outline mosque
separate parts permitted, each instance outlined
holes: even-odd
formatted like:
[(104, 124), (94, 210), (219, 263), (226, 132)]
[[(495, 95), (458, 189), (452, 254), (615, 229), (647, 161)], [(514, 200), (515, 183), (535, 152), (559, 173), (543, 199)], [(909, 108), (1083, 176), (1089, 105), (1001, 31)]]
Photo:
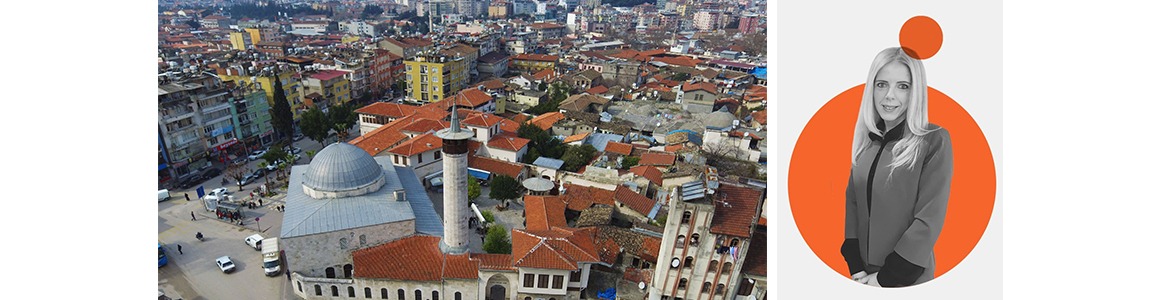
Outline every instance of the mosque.
[(304, 299), (339, 299), (458, 300), (466, 299), (523, 300), (582, 299), (592, 265), (601, 263), (596, 244), (596, 236), (588, 230), (557, 227), (545, 229), (512, 229), (511, 236), (513, 244), (512, 254), (475, 253), (469, 246), (470, 231), (467, 221), (471, 215), (467, 202), (467, 141), (473, 133), (461, 127), (453, 110), (450, 126), (434, 134), (442, 139), (444, 180), (449, 188), (444, 190), (443, 218), (438, 215), (413, 169), (394, 165), (389, 156), (373, 157), (359, 147), (346, 143), (336, 143), (323, 148), (309, 164), (292, 167), (281, 234), (295, 294)]

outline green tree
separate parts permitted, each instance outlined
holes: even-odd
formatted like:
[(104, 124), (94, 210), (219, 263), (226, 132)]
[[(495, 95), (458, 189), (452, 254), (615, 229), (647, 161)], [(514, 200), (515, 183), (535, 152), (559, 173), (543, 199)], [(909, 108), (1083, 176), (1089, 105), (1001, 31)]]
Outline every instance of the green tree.
[(541, 82), (538, 86), (538, 90), (541, 91), (546, 91), (548, 87), (548, 83), (544, 82)]
[(399, 96), (403, 96), (406, 94), (407, 86), (408, 83), (403, 79), (399, 79), (397, 82), (396, 87), (396, 92), (397, 92)]
[(375, 5), (366, 5), (364, 6), (362, 14), (363, 18), (369, 18), (378, 16), (382, 14), (384, 10), (379, 6)]
[(557, 103), (558, 106), (563, 101), (568, 98), (571, 91), (571, 87), (563, 81), (557, 81), (550, 86), (551, 90), (549, 99), (553, 102)]
[(624, 156), (621, 163), (622, 165), (622, 169), (628, 169), (637, 165), (640, 160), (640, 157), (632, 156)]
[(489, 226), (483, 247), (485, 252), (495, 254), (511, 254), (511, 250), (512, 246), (509, 239), (507, 230), (505, 229), (503, 225), (498, 224)]
[(569, 146), (561, 158), (564, 162), (561, 170), (571, 171), (575, 171), (583, 166), (587, 165), (592, 160), (593, 156), (596, 152), (596, 149), (591, 145), (585, 144), (583, 145), (579, 145)]
[[(264, 168), (268, 165), (274, 165), (278, 168), (283, 161), (287, 159), (287, 153), (283, 149), (284, 142), (276, 142), (261, 158), (266, 162), (258, 166)], [(266, 183), (268, 182), (267, 171), (266, 173)]]
[(496, 221), (492, 212), (488, 210), (481, 210), (481, 213), (485, 221), (485, 224), (489, 223), (493, 223)]
[(504, 176), (497, 174), (492, 180), (490, 185), (491, 189), (489, 193), (489, 198), (500, 201), (503, 203), (507, 203), (507, 201), (520, 197), (521, 185), (515, 178), (508, 176)]
[(293, 124), (294, 123), (292, 111), (283, 89), (279, 76), (274, 77), (274, 90), (273, 105), (269, 110), (270, 117), (270, 122), (274, 129), (284, 134), (288, 144), (291, 144), (291, 139), (294, 131)]
[(566, 148), (564, 144), (559, 140), (552, 136), (545, 130), (531, 123), (523, 123), (517, 131), (517, 135), (523, 138), (530, 140), (529, 145), (529, 153), (525, 155), (524, 160), (526, 163), (530, 163), (540, 156), (555, 158), (563, 156)]
[(330, 121), (328, 116), (315, 106), (313, 106), (301, 115), (301, 120), (299, 124), (301, 131), (301, 133), (312, 140), (317, 141), (324, 147), (324, 142), (328, 135), (331, 126)]
[(329, 127), (336, 132), (338, 136), (338, 143), (343, 142), (348, 137), (350, 129), (351, 129), (356, 125), (357, 119), (357, 115), (353, 106), (347, 103), (333, 106), (329, 109)]
[(474, 199), (478, 198), (481, 194), (481, 190), (479, 185), (475, 178), (468, 174), (468, 197), (467, 201), (470, 202)]
[(676, 81), (684, 81), (689, 79), (691, 74), (680, 72), (674, 75), (671, 79), (671, 80)]
[(546, 101), (541, 103), (529, 109), (528, 113), (539, 116), (546, 113), (559, 111), (559, 103), (551, 100)]

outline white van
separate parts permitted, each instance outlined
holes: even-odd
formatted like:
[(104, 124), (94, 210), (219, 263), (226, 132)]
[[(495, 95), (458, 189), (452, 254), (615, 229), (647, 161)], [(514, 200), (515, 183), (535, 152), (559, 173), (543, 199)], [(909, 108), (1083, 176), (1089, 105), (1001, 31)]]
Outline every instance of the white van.
[(256, 250), (261, 250), (264, 238), (260, 235), (259, 234), (255, 234), (245, 238), (245, 240), (244, 240), (246, 244), (252, 247)]
[(167, 200), (170, 198), (170, 194), (168, 190), (166, 189), (161, 189), (159, 190), (158, 191), (158, 200), (159, 202)]
[(262, 244), (262, 254), (263, 268), (266, 276), (276, 276), (280, 274), (280, 266), (281, 262), (279, 244), (279, 238), (266, 238)]

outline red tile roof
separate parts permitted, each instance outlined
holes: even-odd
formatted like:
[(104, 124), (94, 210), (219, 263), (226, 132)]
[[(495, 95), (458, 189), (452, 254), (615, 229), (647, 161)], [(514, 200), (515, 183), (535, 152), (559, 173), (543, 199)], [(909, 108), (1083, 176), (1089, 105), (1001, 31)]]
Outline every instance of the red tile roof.
[(528, 230), (550, 230), (553, 226), (566, 227), (568, 226), (564, 216), (565, 204), (556, 196), (543, 196), (525, 195), (524, 200), (525, 212)]
[(474, 108), (490, 101), (494, 98), (475, 88), (467, 88), (453, 95), (436, 102), (427, 104), (423, 106), (442, 111), (449, 111), (451, 106), (455, 105)]
[[(716, 204), (711, 229), (712, 233), (724, 234), (741, 237), (750, 237), (751, 227), (757, 221), (760, 198), (763, 192), (754, 189), (721, 183), (716, 195)], [(728, 205), (722, 205), (717, 202), (724, 202)]]
[(450, 127), (449, 122), (442, 121), (434, 119), (428, 119), (416, 118), (413, 122), (399, 129), (399, 131), (406, 131), (418, 133), (426, 133), (430, 131), (436, 131), (446, 128)]
[(379, 278), (418, 281), (441, 281), (445, 278), (455, 278), (474, 279), (478, 278), (478, 266), (476, 262), (471, 261), (469, 254), (457, 255), (445, 255), (440, 252), (438, 244), (441, 238), (432, 236), (417, 235), (404, 238), (384, 244), (368, 248), (353, 251), (354, 269), (354, 277), (369, 278)]
[(543, 22), (539, 23), (534, 23), (529, 26), (536, 29), (545, 29), (563, 27), (565, 26), (560, 24), (554, 23), (546, 23)]
[(613, 199), (614, 191), (595, 187), (578, 185), (570, 183), (564, 183), (565, 192), (560, 196), (562, 201), (566, 202), (566, 208), (577, 211), (581, 211), (595, 204), (600, 204), (613, 206), (615, 204)]
[(324, 81), (333, 79), (340, 76), (350, 73), (350, 72), (334, 70), (323, 70), (309, 77), (312, 78)]
[(528, 60), (535, 61), (554, 62), (558, 60), (560, 56), (537, 54), (516, 54), (518, 55), (513, 55), (510, 59), (514, 61), (517, 60)]
[(688, 92), (698, 90), (704, 90), (713, 94), (718, 95), (715, 83), (703, 82), (693, 83), (688, 82), (684, 83), (681, 89), (684, 92)]
[(505, 87), (505, 86), (501, 81), (497, 79), (492, 79), (494, 80), (490, 80), (478, 83), (477, 86), (479, 85), (483, 85), (485, 89), (501, 89)]
[(612, 265), (616, 262), (622, 250), (621, 246), (616, 243), (613, 239), (604, 239), (598, 243), (598, 251), (599, 257), (602, 262), (607, 264)]
[(664, 147), (664, 150), (668, 152), (672, 152), (673, 153), (683, 148), (684, 148), (685, 144), (676, 144), (672, 145), (668, 145)]
[(552, 112), (546, 113), (531, 119), (528, 122), (536, 125), (542, 129), (547, 130), (552, 127), (552, 125), (561, 120), (564, 119), (564, 115), (559, 111), (557, 112)]
[(667, 153), (651, 152), (647, 152), (642, 154), (639, 161), (638, 165), (662, 165), (666, 166), (673, 165), (676, 158), (676, 154)]
[(527, 145), (530, 140), (525, 138), (505, 136), (501, 135), (496, 135), (486, 144), (490, 147), (512, 151), (520, 151), (523, 147)]
[(513, 265), (517, 267), (524, 267), (569, 270), (578, 270), (578, 262), (600, 262), (594, 239), (587, 229), (571, 229), (555, 227), (550, 230), (530, 230), (512, 229), (514, 261)]
[(519, 177), (525, 168), (525, 165), (481, 156), (468, 156), (468, 167), (483, 170), (495, 174), (501, 174), (510, 176), (514, 178)]
[(765, 126), (767, 122), (766, 118), (767, 114), (767, 109), (755, 112), (754, 111), (751, 115), (753, 119), (754, 120), (760, 124), (765, 124)]
[(552, 80), (554, 76), (554, 72), (551, 70), (543, 70), (533, 74), (533, 78), (534, 77), (541, 80), (548, 81)]
[(500, 123), (499, 129), (503, 132), (513, 132), (517, 131), (519, 127), (519, 123), (510, 119), (503, 119)]
[(500, 122), (504, 119), (500, 117), (493, 114), (477, 113), (479, 114), (470, 114), (460, 122), (469, 126), (485, 127), (490, 127), (495, 124)]
[(624, 155), (630, 155), (632, 150), (632, 145), (623, 143), (619, 143), (611, 141), (608, 141), (604, 151), (608, 152), (612, 152)]
[(644, 260), (657, 261), (659, 251), (662, 240), (660, 237), (647, 236), (643, 241), (643, 242), (639, 256)]
[(432, 132), (414, 137), (393, 148), (388, 152), (406, 156), (411, 156), (442, 147), (442, 139), (436, 136)]
[(402, 133), (400, 129), (414, 121), (413, 115), (393, 121), (349, 142), (350, 143), (364, 150), (372, 156), (388, 149), (409, 137)]
[(603, 85), (599, 85), (597, 86), (586, 90), (583, 92), (595, 95), (597, 95), (605, 93), (609, 91), (610, 90)]
[(643, 215), (649, 215), (655, 203), (655, 201), (636, 192), (624, 186), (618, 186), (615, 190), (614, 196), (615, 201), (623, 203)]
[(355, 111), (359, 113), (384, 116), (395, 118), (399, 118), (414, 113), (420, 113), (425, 117), (433, 119), (438, 119), (443, 118), (445, 114), (437, 112), (417, 106), (394, 103), (377, 102), (355, 110)]
[(636, 175), (644, 177), (657, 184), (660, 186), (662, 185), (662, 177), (663, 173), (656, 167), (648, 165), (641, 165), (630, 168), (630, 171)]
[(480, 265), (479, 269), (492, 270), (504, 270), (513, 271), (517, 270), (512, 266), (513, 259), (511, 254), (498, 254), (476, 253), (470, 253), (470, 259), (479, 261)]
[(583, 140), (591, 134), (590, 132), (587, 132), (583, 133), (569, 136), (564, 139), (566, 140), (563, 140), (564, 143), (568, 143)]
[(761, 230), (759, 231), (755, 231), (751, 239), (748, 251), (744, 257), (745, 261), (743, 267), (743, 272), (752, 275), (767, 276), (767, 251), (766, 232)]
[(699, 59), (691, 59), (686, 57), (680, 56), (675, 57), (655, 57), (649, 60), (652, 61), (658, 61), (669, 64), (674, 65), (682, 66), (695, 67), (699, 63), (704, 62)]

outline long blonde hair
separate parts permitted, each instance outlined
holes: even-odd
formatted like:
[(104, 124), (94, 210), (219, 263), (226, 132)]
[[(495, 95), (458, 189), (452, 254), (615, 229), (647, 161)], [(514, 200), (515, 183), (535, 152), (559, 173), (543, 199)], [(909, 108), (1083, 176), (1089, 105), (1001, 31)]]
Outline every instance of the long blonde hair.
[[(895, 143), (892, 150), (894, 157), (889, 166), (890, 172), (899, 167), (913, 168), (915, 160), (924, 141), (924, 136), (934, 130), (928, 129), (927, 90), (927, 85), (924, 66), (920, 60), (909, 57), (900, 47), (891, 47), (883, 50), (876, 56), (872, 64), (867, 77), (853, 139), (852, 156), (852, 164), (856, 165), (859, 157), (865, 148), (869, 147), (872, 143), (869, 137), (870, 132), (879, 135), (883, 134), (877, 127), (877, 122), (883, 121), (878, 116), (874, 104), (872, 87), (877, 74), (880, 69), (889, 63), (898, 62), (904, 63), (909, 68), (911, 76), (911, 86), (905, 121), (907, 131), (903, 132), (903, 137)], [(887, 132), (894, 128), (886, 128)]]

